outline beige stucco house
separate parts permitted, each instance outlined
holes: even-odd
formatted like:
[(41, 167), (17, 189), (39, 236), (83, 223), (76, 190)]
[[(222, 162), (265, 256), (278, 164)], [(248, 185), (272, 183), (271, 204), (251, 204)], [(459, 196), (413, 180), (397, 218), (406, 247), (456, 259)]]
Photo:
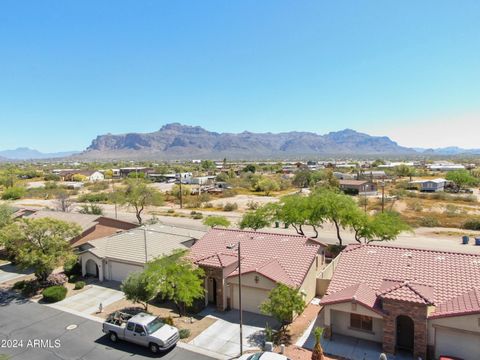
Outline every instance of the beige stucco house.
[(239, 309), (238, 256), (238, 243), (240, 245), (242, 300), (242, 309), (254, 313), (259, 313), (260, 304), (265, 301), (270, 291), (279, 283), (296, 288), (303, 294), (306, 303), (310, 302), (316, 294), (316, 276), (324, 266), (324, 246), (318, 242), (304, 236), (239, 230), (214, 228), (191, 247), (190, 255), (196, 264), (205, 270), (206, 276), (205, 280), (206, 302), (214, 305), (220, 310)]
[(441, 355), (457, 357), (466, 360), (480, 359), (480, 255), (371, 245), (349, 245), (341, 254), (326, 295), (321, 299), (323, 322), (327, 329), (326, 333), (334, 341), (338, 334), (381, 343), (385, 352), (393, 354), (400, 350), (410, 352), (416, 358), (428, 358), (438, 359)]

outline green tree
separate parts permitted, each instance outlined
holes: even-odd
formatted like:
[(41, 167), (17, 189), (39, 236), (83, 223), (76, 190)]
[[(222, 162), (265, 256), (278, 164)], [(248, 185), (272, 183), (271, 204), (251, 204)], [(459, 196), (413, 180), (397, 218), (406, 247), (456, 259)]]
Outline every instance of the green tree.
[(460, 189), (469, 186), (474, 186), (478, 184), (479, 182), (477, 178), (476, 178), (472, 175), (466, 170), (455, 170), (457, 171), (452, 171), (448, 172), (446, 176), (446, 180), (451, 181), (457, 185)]
[(263, 191), (267, 197), (268, 196), (269, 196), (272, 191), (276, 191), (280, 190), (280, 186), (277, 181), (274, 180), (270, 178), (265, 177), (258, 181), (257, 186), (257, 190), (259, 191)]
[(117, 190), (114, 196), (117, 202), (121, 204), (131, 206), (135, 209), (136, 217), (139, 223), (142, 224), (142, 213), (146, 206), (159, 206), (163, 204), (163, 195), (158, 191), (149, 186), (148, 182), (143, 181), (136, 179), (132, 180), (128, 179), (126, 188), (119, 190)]
[(7, 252), (13, 255), (17, 264), (23, 268), (32, 268), (39, 280), (43, 281), (52, 273), (54, 269), (62, 265), (74, 256), (69, 240), (77, 236), (81, 233), (81, 228), (75, 224), (49, 218), (40, 218), (38, 219), (25, 219), (5, 226), (0, 232), (0, 240), (7, 250)]
[(216, 170), (216, 166), (215, 162), (214, 162), (210, 160), (202, 160), (200, 164), (201, 168), (205, 171), (211, 171)]
[(249, 211), (244, 214), (238, 226), (242, 229), (249, 228), (255, 231), (259, 229), (267, 227), (271, 224), (271, 220), (270, 215), (265, 207), (261, 207), (253, 211)]
[(7, 187), (4, 191), (1, 196), (2, 200), (17, 200), (21, 198), (25, 195), (26, 191), (24, 187), (20, 186), (14, 186), (12, 187)]
[(409, 177), (411, 182), (411, 178), (416, 174), (415, 168), (412, 167), (404, 164), (402, 164), (400, 165), (395, 167), (394, 170), (395, 175), (401, 177)]
[(203, 224), (212, 228), (218, 226), (228, 228), (231, 224), (229, 220), (226, 217), (222, 216), (209, 216), (203, 220)]
[(398, 213), (392, 212), (390, 211), (382, 213), (378, 213), (372, 216), (366, 215), (360, 211), (351, 217), (351, 226), (355, 233), (355, 239), (360, 243), (364, 242), (369, 243), (376, 241), (394, 241), (402, 231), (411, 231), (411, 227), (402, 220)]
[(299, 188), (308, 188), (310, 185), (312, 178), (312, 172), (309, 170), (301, 170), (296, 172), (292, 182), (293, 185)]
[(147, 263), (145, 274), (148, 280), (148, 287), (153, 291), (159, 294), (165, 299), (171, 300), (177, 308), (180, 315), (185, 314), (186, 308), (192, 306), (194, 301), (204, 297), (204, 271), (200, 268), (195, 266), (190, 260), (185, 257), (186, 251), (182, 250), (176, 250), (170, 255), (163, 256)]
[(121, 289), (125, 294), (126, 299), (143, 305), (146, 311), (148, 311), (148, 302), (152, 300), (157, 294), (157, 292), (155, 288), (148, 285), (148, 278), (144, 272), (134, 272), (129, 274), (127, 278), (122, 282)]
[(6, 204), (0, 204), (0, 229), (1, 229), (12, 222), (13, 221), (12, 216), (14, 212), (14, 209)]
[(245, 166), (242, 171), (245, 172), (255, 173), (256, 171), (256, 166), (253, 164), (249, 164)]
[(261, 314), (269, 315), (273, 317), (281, 324), (282, 330), (289, 324), (292, 322), (294, 314), (301, 314), (305, 307), (304, 299), (297, 289), (285, 285), (280, 283), (273, 289), (269, 292), (267, 300), (261, 304), (260, 308)]

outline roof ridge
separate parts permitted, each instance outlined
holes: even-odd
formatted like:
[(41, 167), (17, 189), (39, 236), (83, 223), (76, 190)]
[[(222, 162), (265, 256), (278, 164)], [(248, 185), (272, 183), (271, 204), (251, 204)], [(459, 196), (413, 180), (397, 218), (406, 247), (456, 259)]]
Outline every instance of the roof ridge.
[(441, 253), (445, 254), (464, 255), (476, 257), (480, 257), (480, 254), (476, 254), (467, 252), (454, 251), (448, 250), (437, 250), (417, 248), (412, 247), (392, 246), (388, 245), (370, 244), (348, 244), (344, 251), (347, 250), (351, 251), (356, 250), (360, 248), (367, 247), (374, 247), (387, 249), (408, 250), (431, 253)]
[(263, 231), (246, 230), (233, 228), (218, 228), (215, 227), (208, 230), (208, 232), (213, 231), (223, 231), (234, 232), (245, 233), (258, 234), (273, 235), (282, 236), (295, 237), (308, 239), (310, 237), (304, 236), (306, 235), (294, 234), (287, 234), (271, 232)]

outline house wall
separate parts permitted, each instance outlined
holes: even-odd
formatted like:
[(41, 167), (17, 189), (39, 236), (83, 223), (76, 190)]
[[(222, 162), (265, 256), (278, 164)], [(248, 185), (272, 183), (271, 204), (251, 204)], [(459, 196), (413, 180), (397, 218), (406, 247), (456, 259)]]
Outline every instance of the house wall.
[(88, 260), (91, 260), (97, 264), (98, 268), (98, 272), (99, 280), (103, 282), (104, 276), (104, 268), (102, 259), (100, 259), (91, 253), (90, 252), (86, 252), (81, 254), (80, 254), (79, 258), (81, 263), (82, 269), (82, 276), (85, 276), (87, 273), (87, 267), (86, 265)]
[[(316, 295), (317, 283), (316, 279), (318, 271), (322, 267), (321, 263), (322, 259), (318, 256), (316, 260), (314, 260), (301, 286), (299, 290), (303, 293), (305, 293), (305, 301), (307, 305)], [(318, 258), (318, 263), (317, 261)]]
[[(475, 332), (480, 336), (480, 314), (476, 314), (472, 315), (460, 316), (431, 319), (428, 322), (428, 345), (434, 345), (435, 341), (435, 327), (439, 326), (462, 330), (466, 331)], [(480, 350), (480, 342), (479, 344), (479, 352)]]
[[(330, 309), (330, 324), (333, 334), (341, 334), (371, 341), (379, 342), (381, 343), (383, 339), (383, 319), (375, 317), (373, 317), (372, 327), (372, 331), (365, 331), (356, 329), (350, 327), (350, 313), (358, 313), (358, 311), (351, 311), (351, 305), (349, 302), (350, 307), (349, 312)], [(357, 303), (357, 309), (362, 308)]]

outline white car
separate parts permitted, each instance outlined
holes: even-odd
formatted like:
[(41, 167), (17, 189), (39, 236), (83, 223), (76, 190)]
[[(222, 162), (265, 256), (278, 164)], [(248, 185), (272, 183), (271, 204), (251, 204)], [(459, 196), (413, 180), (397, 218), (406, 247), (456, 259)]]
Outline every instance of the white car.
[(242, 355), (242, 356), (237, 359), (239, 360), (290, 360), (289, 358), (283, 355), (271, 352), (257, 352), (259, 353), (248, 354)]

